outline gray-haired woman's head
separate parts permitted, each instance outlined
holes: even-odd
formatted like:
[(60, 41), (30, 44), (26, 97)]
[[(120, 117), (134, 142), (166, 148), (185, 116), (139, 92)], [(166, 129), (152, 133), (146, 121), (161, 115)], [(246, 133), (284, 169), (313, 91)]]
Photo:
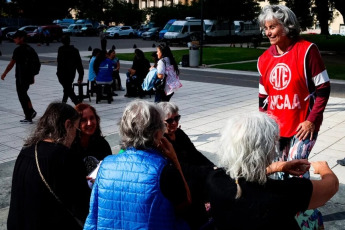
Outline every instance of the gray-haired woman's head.
[(262, 10), (258, 18), (261, 27), (264, 28), (265, 24), (266, 21), (277, 20), (284, 28), (286, 36), (293, 39), (299, 36), (300, 32), (300, 26), (296, 16), (289, 8), (283, 5), (266, 5)]
[(175, 114), (179, 112), (179, 108), (178, 107), (175, 103), (171, 102), (160, 102), (159, 104), (158, 102), (158, 106), (162, 109), (164, 115), (164, 119), (166, 119), (172, 115), (173, 114)]
[(152, 103), (142, 100), (135, 100), (127, 105), (123, 113), (123, 115), (120, 121), (120, 126), (121, 144), (124, 149), (129, 147), (133, 147), (139, 149), (146, 149), (154, 147), (156, 142), (155, 137), (157, 132), (160, 131), (164, 134), (165, 126), (163, 120), (163, 115), (162, 111), (156, 104)]
[(279, 129), (275, 120), (265, 113), (259, 112), (254, 113), (244, 114), (230, 118), (221, 134), (220, 140), (219, 151), (217, 152), (219, 161), (218, 166), (224, 167), (227, 173), (232, 179), (243, 178), (247, 181), (256, 182), (261, 184), (265, 183), (267, 179), (266, 174), (266, 167), (270, 165), (276, 155), (277, 146), (279, 137)]

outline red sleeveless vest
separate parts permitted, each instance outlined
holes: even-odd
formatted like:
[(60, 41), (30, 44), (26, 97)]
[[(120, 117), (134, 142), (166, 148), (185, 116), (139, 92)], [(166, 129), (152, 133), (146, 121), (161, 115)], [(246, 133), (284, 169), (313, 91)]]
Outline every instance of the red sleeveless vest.
[(280, 137), (290, 137), (296, 134), (296, 129), (300, 123), (306, 120), (308, 114), (309, 98), (308, 82), (306, 74), (305, 61), (308, 51), (312, 44), (312, 43), (302, 40), (295, 43), (292, 49), (280, 56), (274, 56), (267, 50), (259, 57), (258, 64), (258, 68), (262, 78), (262, 83), (268, 95), (268, 103), (267, 112), (275, 117), (276, 120), (280, 127)]

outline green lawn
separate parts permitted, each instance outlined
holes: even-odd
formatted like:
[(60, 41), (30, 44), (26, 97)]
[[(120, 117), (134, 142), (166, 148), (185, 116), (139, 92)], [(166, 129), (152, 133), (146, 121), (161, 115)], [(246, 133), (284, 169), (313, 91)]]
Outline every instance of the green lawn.
[[(203, 57), (202, 64), (211, 65), (212, 68), (228, 69), (250, 71), (257, 71), (256, 62), (230, 64), (228, 63), (252, 60), (257, 60), (260, 55), (266, 50), (264, 49), (244, 48), (222, 47), (209, 47), (205, 46), (203, 49)], [(323, 54), (322, 57), (326, 66), (330, 78), (335, 79), (340, 79), (345, 80), (345, 37), (337, 35), (330, 36), (316, 35), (302, 35), (303, 38), (316, 44), (321, 51), (330, 51), (330, 54)], [(188, 54), (190, 50), (186, 49), (184, 50), (177, 50), (173, 52), (175, 58), (178, 63), (182, 61), (182, 56)], [(118, 58), (121, 60), (133, 61), (134, 53), (130, 54), (117, 54)], [(151, 52), (145, 53), (146, 58), (152, 62)]]

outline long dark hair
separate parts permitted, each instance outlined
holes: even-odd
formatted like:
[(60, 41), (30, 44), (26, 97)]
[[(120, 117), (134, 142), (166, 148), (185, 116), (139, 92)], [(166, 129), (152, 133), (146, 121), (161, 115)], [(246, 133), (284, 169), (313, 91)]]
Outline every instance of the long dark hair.
[(168, 45), (161, 43), (163, 44), (160, 44), (157, 48), (161, 51), (163, 59), (164, 57), (168, 57), (170, 61), (170, 64), (174, 66), (174, 69), (177, 75), (179, 75), (179, 71), (178, 66), (169, 47)]
[(103, 62), (107, 57), (106, 52), (105, 50), (101, 50), (101, 51), (97, 57), (96, 55), (96, 58), (94, 62), (94, 70), (96, 74), (98, 74), (100, 65), (102, 61)]
[(95, 136), (102, 136), (102, 133), (100, 127), (100, 118), (96, 111), (96, 109), (92, 106), (88, 104), (85, 103), (81, 103), (75, 106), (75, 109), (79, 114), (81, 118), (83, 115), (83, 111), (89, 108), (94, 114), (97, 122), (97, 126), (94, 134), (92, 135)]
[(63, 144), (65, 140), (67, 132), (65, 128), (65, 123), (67, 119), (73, 122), (77, 121), (80, 117), (76, 110), (71, 106), (67, 104), (58, 102), (54, 102), (49, 104), (44, 114), (39, 120), (35, 129), (30, 136), (25, 142), (24, 146), (30, 146), (36, 143), (45, 139), (51, 139), (54, 143), (58, 143)]

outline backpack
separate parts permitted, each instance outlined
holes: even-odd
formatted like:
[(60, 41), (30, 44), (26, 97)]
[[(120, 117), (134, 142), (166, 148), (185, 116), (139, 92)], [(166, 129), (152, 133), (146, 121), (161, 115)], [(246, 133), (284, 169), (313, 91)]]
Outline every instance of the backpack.
[(32, 47), (28, 46), (28, 55), (27, 59), (28, 59), (26, 64), (28, 65), (28, 69), (31, 73), (33, 76), (38, 75), (40, 71), (41, 65), (38, 55), (34, 49)]

